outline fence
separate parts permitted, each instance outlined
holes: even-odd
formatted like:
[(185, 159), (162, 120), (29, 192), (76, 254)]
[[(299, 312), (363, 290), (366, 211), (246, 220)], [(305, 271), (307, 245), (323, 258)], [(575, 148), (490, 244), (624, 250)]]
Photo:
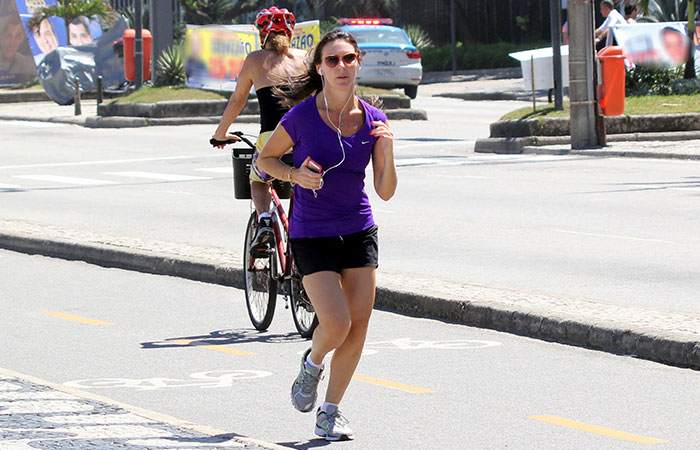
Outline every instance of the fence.
[[(111, 0), (112, 7), (116, 10), (123, 9), (133, 9), (136, 0)], [(173, 8), (175, 12), (175, 17), (181, 17), (180, 12), (180, 2), (177, 0), (169, 0), (172, 2)], [(166, 0), (141, 0), (143, 4), (144, 9), (147, 8), (150, 1), (168, 1)]]

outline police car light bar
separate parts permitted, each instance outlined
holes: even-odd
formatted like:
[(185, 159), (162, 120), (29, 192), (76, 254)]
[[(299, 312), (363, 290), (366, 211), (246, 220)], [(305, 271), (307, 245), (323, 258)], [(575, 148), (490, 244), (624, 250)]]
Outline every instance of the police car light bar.
[(343, 25), (392, 25), (392, 18), (342, 18), (338, 21)]

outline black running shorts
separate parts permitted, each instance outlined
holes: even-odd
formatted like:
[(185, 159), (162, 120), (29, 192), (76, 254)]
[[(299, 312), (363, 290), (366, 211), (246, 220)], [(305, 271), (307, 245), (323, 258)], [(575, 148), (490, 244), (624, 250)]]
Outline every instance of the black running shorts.
[(362, 231), (346, 235), (333, 237), (301, 238), (290, 239), (295, 262), (299, 271), (303, 275), (309, 275), (316, 272), (325, 271), (332, 271), (341, 274), (343, 269), (365, 267), (378, 267), (378, 228), (376, 224)]

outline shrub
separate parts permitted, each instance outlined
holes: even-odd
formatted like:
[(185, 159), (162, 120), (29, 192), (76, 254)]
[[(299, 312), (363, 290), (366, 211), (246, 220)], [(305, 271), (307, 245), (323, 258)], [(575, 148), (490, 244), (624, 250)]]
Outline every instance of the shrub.
[[(456, 51), (457, 70), (468, 70), (513, 67), (519, 67), (519, 62), (509, 56), (509, 53), (536, 48), (552, 46), (545, 42), (526, 44), (516, 44), (504, 42), (499, 42), (490, 44), (464, 43), (458, 42)], [(423, 68), (425, 72), (452, 70), (452, 55), (451, 44), (440, 46), (432, 46), (421, 50)]]
[(426, 31), (418, 25), (407, 25), (404, 29), (412, 43), (421, 51), (424, 49), (433, 45), (433, 43), (430, 37)]
[(662, 95), (669, 95), (673, 94), (671, 83), (682, 78), (682, 68), (671, 69), (637, 66), (633, 69), (626, 72), (625, 89), (627, 96)]
[(183, 50), (181, 45), (176, 45), (167, 49), (158, 59), (156, 65), (156, 73), (155, 86), (174, 86), (183, 85), (186, 77), (183, 56)]
[(689, 95), (700, 94), (700, 79), (697, 78), (693, 79), (684, 79), (676, 79), (671, 82), (671, 90), (674, 95)]

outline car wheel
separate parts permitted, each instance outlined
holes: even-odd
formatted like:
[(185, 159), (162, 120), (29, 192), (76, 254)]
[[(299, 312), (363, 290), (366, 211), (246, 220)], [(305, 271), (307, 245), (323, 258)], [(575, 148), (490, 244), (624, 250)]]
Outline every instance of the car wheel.
[(415, 99), (417, 95), (418, 86), (416, 85), (412, 85), (414, 86), (405, 86), (404, 89), (405, 95), (412, 99)]

